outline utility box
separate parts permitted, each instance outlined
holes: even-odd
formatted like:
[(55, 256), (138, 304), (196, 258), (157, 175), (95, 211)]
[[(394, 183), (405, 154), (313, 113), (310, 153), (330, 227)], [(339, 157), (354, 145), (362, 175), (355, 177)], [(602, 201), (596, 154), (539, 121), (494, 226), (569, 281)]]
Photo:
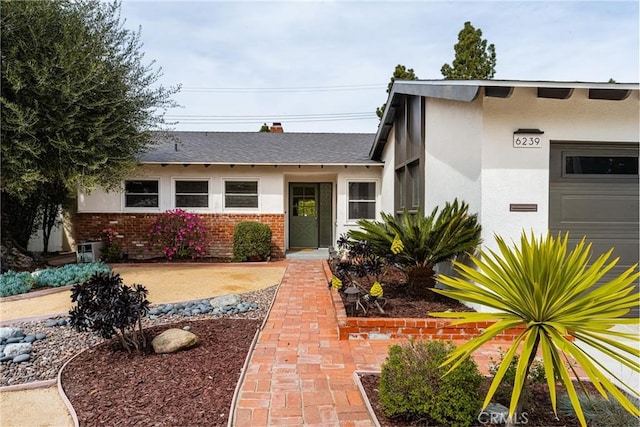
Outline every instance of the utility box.
[(103, 242), (100, 241), (96, 242), (89, 242), (81, 243), (77, 244), (77, 263), (88, 263), (100, 260), (102, 253), (103, 246)]

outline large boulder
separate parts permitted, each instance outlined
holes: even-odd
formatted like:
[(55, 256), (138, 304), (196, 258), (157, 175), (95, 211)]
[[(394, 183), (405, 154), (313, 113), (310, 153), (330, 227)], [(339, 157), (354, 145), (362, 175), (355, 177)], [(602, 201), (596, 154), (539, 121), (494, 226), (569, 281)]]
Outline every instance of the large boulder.
[(195, 346), (199, 341), (197, 336), (189, 331), (173, 328), (174, 329), (169, 329), (163, 332), (152, 340), (152, 344), (155, 353), (172, 353)]
[(210, 305), (214, 308), (220, 308), (226, 306), (235, 306), (241, 302), (240, 296), (233, 294), (227, 294), (229, 295), (224, 295), (214, 298), (210, 300)]

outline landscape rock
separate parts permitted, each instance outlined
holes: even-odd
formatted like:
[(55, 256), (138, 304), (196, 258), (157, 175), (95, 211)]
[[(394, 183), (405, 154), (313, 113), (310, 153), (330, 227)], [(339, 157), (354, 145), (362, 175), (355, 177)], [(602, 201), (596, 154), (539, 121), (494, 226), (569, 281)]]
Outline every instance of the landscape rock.
[(483, 412), (489, 415), (489, 419), (500, 420), (505, 420), (508, 418), (509, 412), (508, 408), (502, 404), (496, 403), (490, 403), (484, 410)]
[(4, 356), (12, 358), (19, 355), (24, 354), (29, 354), (32, 349), (32, 343), (16, 343), (12, 344), (7, 344), (4, 350)]
[(215, 308), (220, 308), (226, 306), (235, 306), (241, 302), (240, 296), (233, 294), (228, 295), (224, 295), (214, 298), (210, 300), (210, 305)]
[(12, 359), (13, 362), (15, 363), (19, 363), (26, 362), (30, 360), (30, 354), (20, 354)]
[(24, 334), (23, 333), (22, 329), (13, 327), (1, 327), (0, 330), (0, 339), (5, 339), (22, 336)]
[(152, 340), (152, 344), (155, 353), (171, 353), (192, 347), (198, 343), (198, 337), (194, 334), (188, 331), (176, 328), (172, 328), (163, 332)]
[(34, 265), (34, 259), (31, 257), (23, 253), (8, 240), (0, 244), (0, 263), (4, 268), (8, 269), (21, 271), (26, 270), (32, 270)]

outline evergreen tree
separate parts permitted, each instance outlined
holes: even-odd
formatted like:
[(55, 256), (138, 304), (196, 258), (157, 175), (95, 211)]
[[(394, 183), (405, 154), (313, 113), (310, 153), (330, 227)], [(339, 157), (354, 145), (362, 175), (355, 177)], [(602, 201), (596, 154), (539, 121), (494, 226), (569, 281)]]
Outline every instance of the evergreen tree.
[[(137, 159), (152, 143), (149, 131), (162, 129), (164, 122), (164, 111), (174, 104), (170, 97), (179, 90), (156, 85), (161, 71), (143, 63), (139, 33), (124, 29), (119, 12), (120, 2), (106, 3), (96, 0), (21, 1), (2, 0), (1, 42), (2, 52), (1, 77), (2, 93), (0, 97), (1, 111), (2, 165), (0, 186), (3, 198), (3, 223), (9, 222), (9, 227), (3, 227), (3, 240), (11, 230), (12, 217), (19, 215), (20, 208), (31, 209), (34, 195), (44, 195), (39, 207), (45, 230), (45, 253), (49, 233), (55, 222), (51, 218), (56, 217), (68, 199), (76, 194), (79, 186), (89, 189), (99, 185), (107, 189), (117, 187)], [(18, 243), (26, 247), (24, 236), (31, 233), (23, 232)], [(4, 212), (7, 204), (11, 205), (11, 216)]]
[[(391, 88), (395, 80), (417, 80), (418, 78), (415, 74), (413, 68), (407, 69), (404, 65), (398, 64), (395, 69), (389, 83), (387, 87), (386, 94), (390, 93)], [(379, 118), (382, 118), (382, 116), (386, 107), (386, 102), (382, 106), (376, 109), (376, 113)]]
[(482, 33), (481, 29), (475, 29), (470, 22), (464, 22), (464, 28), (459, 32), (458, 39), (458, 43), (454, 45), (455, 55), (452, 65), (444, 64), (440, 71), (447, 80), (470, 80), (477, 79), (479, 80), (492, 79), (495, 74), (496, 59), (495, 46), (492, 44), (487, 45), (487, 40), (482, 38)]

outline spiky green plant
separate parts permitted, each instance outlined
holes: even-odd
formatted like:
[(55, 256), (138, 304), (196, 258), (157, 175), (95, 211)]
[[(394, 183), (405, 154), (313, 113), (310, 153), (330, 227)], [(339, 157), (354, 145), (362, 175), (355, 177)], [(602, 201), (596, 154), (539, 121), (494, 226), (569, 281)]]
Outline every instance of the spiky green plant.
[[(434, 290), (444, 295), (461, 300), (484, 305), (497, 311), (489, 313), (429, 313), (433, 316), (463, 318), (452, 323), (457, 324), (479, 321), (497, 320), (492, 326), (454, 351), (444, 364), (454, 369), (477, 349), (505, 330), (519, 326), (524, 328), (507, 351), (488, 391), (483, 406), (488, 405), (519, 348), (520, 352), (509, 410), (510, 418), (515, 414), (530, 367), (537, 353), (541, 351), (553, 409), (557, 413), (555, 378), (561, 379), (582, 426), (587, 424), (568, 369), (578, 378), (573, 366), (564, 362), (572, 358), (580, 365), (597, 390), (606, 398), (608, 393), (621, 403), (626, 410), (637, 416), (640, 412), (612, 382), (605, 373), (622, 383), (601, 361), (578, 346), (577, 342), (585, 343), (635, 371), (640, 371), (639, 364), (638, 335), (612, 330), (614, 325), (638, 323), (638, 318), (623, 318), (639, 301), (634, 287), (640, 275), (637, 270), (637, 264), (615, 278), (604, 280), (604, 275), (614, 267), (618, 259), (610, 260), (613, 249), (599, 256), (591, 263), (591, 244), (586, 244), (584, 238), (569, 252), (568, 235), (536, 239), (532, 232), (530, 239), (523, 231), (520, 247), (510, 248), (501, 237), (496, 237), (499, 251), (480, 251), (479, 257), (471, 257), (475, 268), (458, 263), (454, 264), (461, 277), (438, 277), (439, 281), (451, 288), (446, 290)], [(636, 346), (627, 345), (620, 340), (631, 340)]]
[(433, 268), (437, 263), (449, 260), (460, 254), (473, 253), (480, 242), (481, 227), (478, 222), (476, 214), (469, 214), (469, 205), (456, 199), (452, 203), (448, 202), (441, 211), (437, 206), (429, 216), (425, 216), (421, 210), (414, 214), (405, 210), (399, 218), (395, 218), (392, 214), (381, 213), (383, 221), (365, 220), (358, 221), (359, 230), (352, 230), (348, 234), (351, 239), (362, 241), (368, 241), (377, 255), (383, 257), (393, 253), (397, 263), (410, 277), (419, 271), (421, 276), (431, 277), (433, 273)]

